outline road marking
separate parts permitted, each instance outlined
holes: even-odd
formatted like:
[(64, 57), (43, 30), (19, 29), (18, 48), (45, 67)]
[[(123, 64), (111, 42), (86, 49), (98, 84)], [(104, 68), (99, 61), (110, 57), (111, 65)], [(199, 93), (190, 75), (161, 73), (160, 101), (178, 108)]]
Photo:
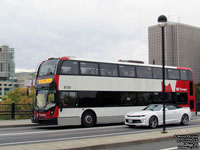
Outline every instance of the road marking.
[[(113, 129), (113, 126), (108, 126), (110, 127), (97, 127), (89, 128), (73, 129), (68, 130), (64, 129), (62, 130), (48, 131), (44, 131), (30, 132), (18, 133), (20, 132), (16, 133), (6, 133), (0, 134), (0, 137), (7, 136), (15, 136), (22, 135), (35, 134), (50, 133), (69, 132), (80, 131), (87, 132), (88, 130), (92, 131), (90, 130), (95, 130), (96, 132), (96, 129), (107, 129), (111, 128)], [(136, 133), (149, 132), (158, 131), (162, 130), (162, 128), (159, 128), (155, 129), (146, 130), (138, 131), (133, 131), (123, 132), (120, 134), (131, 134)], [(180, 127), (170, 127), (166, 129), (178, 129), (183, 128), (183, 126), (178, 126)], [(196, 127), (200, 126), (200, 125), (192, 125), (190, 126), (184, 126), (185, 129), (186, 128)], [(121, 127), (126, 125), (121, 125), (123, 126), (117, 126), (117, 127), (115, 126), (114, 128), (123, 128)], [(101, 132), (100, 130), (99, 132)]]
[[(139, 133), (149, 132), (160, 131), (163, 129), (152, 129), (150, 130), (146, 131), (148, 130), (136, 131), (131, 132), (129, 131), (130, 132), (114, 133), (108, 134), (94, 135), (86, 136), (72, 137), (64, 138), (52, 139), (40, 140), (28, 141), (20, 142), (16, 142), (6, 143), (0, 144), (0, 146), (16, 145), (23, 144), (29, 144), (34, 143), (49, 142), (59, 141), (68, 140), (74, 140), (78, 139), (93, 138), (101, 137), (114, 136), (122, 135), (126, 134)], [(29, 132), (29, 134), (38, 133), (42, 134), (40, 133), (42, 132)], [(50, 131), (53, 132), (59, 132), (57, 131)], [(62, 132), (67, 130), (62, 130), (64, 131), (59, 131)], [(161, 149), (164, 150), (168, 150), (168, 149)], [(172, 150), (170, 148), (169, 150)], [(11, 133), (10, 135), (12, 135)]]
[[(16, 145), (21, 144), (29, 144), (34, 143), (49, 142), (57, 141), (70, 140), (83, 139), (87, 138), (91, 138), (104, 137), (111, 136), (124, 135), (124, 133), (128, 134), (130, 134), (130, 132), (123, 132), (123, 133), (105, 134), (98, 135), (82, 136), (78, 137), (62, 138), (55, 139), (39, 140), (30, 141), (18, 142), (6, 143), (0, 144), (0, 146)], [(137, 131), (137, 133), (143, 132), (145, 131)], [(149, 132), (153, 132), (152, 129), (151, 131), (147, 131)], [(135, 131), (134, 133), (136, 133)]]
[(160, 149), (161, 150), (175, 150), (179, 148), (177, 147), (172, 147), (172, 148)]
[[(88, 130), (92, 131), (90, 130), (95, 130), (96, 132), (96, 129), (107, 129), (111, 128), (113, 129), (113, 126), (108, 126), (110, 127), (99, 127), (87, 128), (73, 129), (68, 130), (66, 129), (60, 130), (48, 131), (44, 131), (30, 132), (18, 133), (20, 132), (16, 133), (6, 133), (0, 134), (0, 138), (2, 136), (10, 136), (21, 135), (34, 134), (49, 133), (54, 133), (65, 132), (69, 132), (80, 131), (87, 132)], [(115, 126), (114, 128), (120, 128), (123, 126), (117, 126), (117, 127)]]
[[(56, 133), (63, 132), (61, 133), (66, 132), (70, 132), (74, 131), (76, 129), (72, 130), (61, 130), (57, 131), (59, 130), (53, 131), (45, 131), (41, 132), (43, 131), (33, 132), (19, 133), (12, 133), (4, 134), (0, 134), (0, 137), (9, 136), (24, 135), (31, 134), (35, 134), (50, 133)], [(133, 132), (127, 131), (129, 132), (115, 133), (118, 134), (127, 134), (138, 133), (149, 132), (158, 131), (162, 129), (152, 129), (150, 130), (146, 131), (148, 130), (136, 131), (131, 131)], [(84, 129), (82, 129), (82, 131), (87, 132), (89, 132)], [(78, 130), (76, 130), (76, 131), (80, 131)], [(99, 132), (101, 132), (100, 130)], [(114, 133), (113, 135), (115, 135)]]

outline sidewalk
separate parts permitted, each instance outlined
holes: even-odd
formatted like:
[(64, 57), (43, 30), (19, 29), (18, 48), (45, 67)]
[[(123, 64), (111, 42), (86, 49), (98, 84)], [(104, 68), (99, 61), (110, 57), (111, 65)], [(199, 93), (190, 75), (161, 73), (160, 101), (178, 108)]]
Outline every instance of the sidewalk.
[(31, 119), (27, 119), (25, 120), (0, 120), (0, 128), (9, 127), (24, 126), (30, 126), (37, 125), (33, 123), (32, 124)]

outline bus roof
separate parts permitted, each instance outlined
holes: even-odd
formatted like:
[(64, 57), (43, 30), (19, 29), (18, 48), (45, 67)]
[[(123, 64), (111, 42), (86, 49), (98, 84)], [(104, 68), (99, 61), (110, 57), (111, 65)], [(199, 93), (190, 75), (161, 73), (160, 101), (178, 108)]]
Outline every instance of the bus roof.
[[(143, 66), (155, 67), (159, 67), (159, 68), (163, 66), (161, 65), (145, 64), (138, 63), (126, 62), (121, 62), (115, 61), (117, 62), (111, 61), (104, 60), (106, 61), (98, 60), (86, 59), (73, 57), (69, 56), (65, 56), (67, 57), (53, 58), (49, 58), (48, 60), (56, 59), (65, 60), (72, 60), (83, 61), (90, 62), (105, 63), (115, 64), (128, 65)], [(190, 68), (181, 67), (171, 66), (165, 66), (165, 68), (176, 69), (192, 70), (191, 71), (193, 70)]]

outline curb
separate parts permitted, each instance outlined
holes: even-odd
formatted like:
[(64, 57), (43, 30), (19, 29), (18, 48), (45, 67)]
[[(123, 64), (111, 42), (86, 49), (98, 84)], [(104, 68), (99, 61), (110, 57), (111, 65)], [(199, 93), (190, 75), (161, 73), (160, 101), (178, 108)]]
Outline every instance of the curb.
[[(57, 149), (60, 150), (91, 150), (104, 149), (111, 148), (120, 147), (134, 145), (146, 143), (161, 141), (171, 139), (174, 137), (170, 136), (168, 137), (158, 138), (148, 139), (142, 140), (138, 140), (126, 142), (119, 143), (105, 144), (98, 145), (85, 147), (73, 148), (61, 149)], [(200, 133), (199, 134), (200, 136)]]
[[(144, 140), (140, 140), (128, 142), (116, 143), (111, 144), (99, 145), (92, 146), (86, 147), (75, 148), (59, 149), (57, 150), (92, 150), (103, 149), (112, 148), (119, 147), (128, 146), (140, 144), (146, 143), (157, 142), (171, 139), (174, 137), (172, 136), (168, 136), (170, 137), (156, 138)], [(200, 133), (197, 134), (200, 135)]]
[(3, 125), (1, 126), (0, 124), (0, 128), (6, 128), (19, 127), (25, 127), (36, 126), (40, 126), (37, 124), (22, 124), (20, 125)]

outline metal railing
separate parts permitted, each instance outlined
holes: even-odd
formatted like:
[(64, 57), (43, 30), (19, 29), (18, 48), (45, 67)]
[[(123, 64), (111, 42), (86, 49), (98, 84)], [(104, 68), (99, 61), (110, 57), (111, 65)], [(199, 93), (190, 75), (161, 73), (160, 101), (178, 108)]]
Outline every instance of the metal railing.
[(30, 119), (33, 113), (33, 105), (31, 104), (17, 104), (11, 103), (13, 104), (0, 104), (0, 120), (19, 119)]

